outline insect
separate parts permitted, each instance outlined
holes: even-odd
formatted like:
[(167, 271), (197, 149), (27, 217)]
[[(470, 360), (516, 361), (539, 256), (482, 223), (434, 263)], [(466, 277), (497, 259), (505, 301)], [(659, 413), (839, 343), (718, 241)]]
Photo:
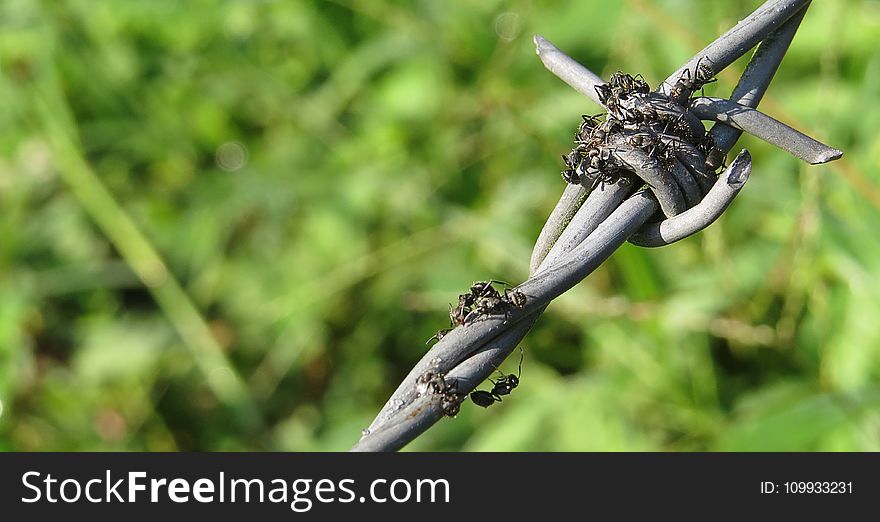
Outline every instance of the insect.
[(561, 176), (566, 183), (571, 184), (576, 184), (580, 183), (580, 177), (577, 176), (574, 170), (570, 169), (566, 169), (561, 172)]
[(500, 298), (500, 296), (492, 285), (493, 281), (477, 281), (469, 288), (468, 292), (459, 295), (459, 300), (458, 305), (454, 308), (450, 306), (450, 319), (452, 324), (457, 326), (466, 324), (469, 320), (468, 317), (473, 310), (477, 303), (477, 300), (486, 297), (493, 297)]
[(494, 289), (495, 295), (482, 296), (477, 298), (472, 308), (465, 318), (464, 324), (468, 324), (480, 318), (498, 311), (503, 301)]
[(504, 281), (490, 280), (488, 281), (478, 281), (473, 284), (466, 293), (459, 295), (459, 301), (456, 307), (450, 306), (450, 319), (453, 326), (467, 325), (484, 316), (504, 312), (503, 306), (509, 302), (506, 298), (507, 290), (503, 296), (492, 284), (507, 285)]
[(639, 114), (635, 109), (638, 102), (635, 95), (645, 95), (650, 92), (650, 88), (641, 75), (632, 76), (619, 71), (612, 75), (606, 88), (602, 90), (602, 96), (606, 99), (605, 103), (609, 110), (609, 114), (618, 119), (625, 121), (634, 121), (639, 119)]
[(502, 298), (502, 300), (517, 308), (522, 308), (525, 306), (527, 299), (524, 293), (517, 289), (506, 289)]
[(457, 393), (457, 388), (455, 383), (450, 385), (445, 380), (442, 374), (430, 369), (418, 377), (417, 383), (420, 393), (440, 395), (440, 406), (443, 413), (447, 416), (453, 417), (457, 415), (460, 409), (460, 405), (464, 397)]
[(707, 84), (716, 81), (714, 70), (711, 66), (703, 62), (703, 60), (710, 62), (709, 58), (703, 57), (698, 60), (694, 69), (693, 78), (689, 69), (685, 69), (680, 77), (670, 91), (670, 96), (681, 104), (698, 90), (702, 89)]
[(716, 171), (720, 168), (725, 167), (726, 160), (725, 155), (722, 151), (718, 149), (713, 147), (709, 152), (706, 158), (705, 164), (706, 168), (712, 171)]
[(576, 136), (577, 146), (567, 155), (562, 156), (564, 162), (568, 168), (562, 171), (561, 175), (568, 184), (580, 184), (592, 190), (601, 183), (614, 183), (620, 178), (617, 167), (608, 163), (612, 156), (612, 149), (605, 146), (604, 140), (609, 135), (620, 130), (622, 126), (615, 119), (608, 119), (593, 130), (589, 136)]
[(611, 76), (608, 83), (595, 86), (595, 90), (600, 103), (608, 108), (611, 113), (615, 112), (619, 105), (619, 101), (627, 99), (632, 93), (646, 94), (651, 90), (640, 74), (634, 77), (628, 74), (618, 71)]
[[(475, 281), (467, 291), (459, 295), (458, 304), (454, 307), (449, 304), (449, 314), (451, 327), (466, 325), (485, 316), (497, 313), (507, 313), (509, 307), (522, 308), (526, 302), (526, 296), (519, 290), (510, 288), (507, 283), (497, 280)], [(427, 340), (426, 344), (441, 340), (452, 328), (440, 329), (436, 334)], [(503, 294), (493, 287), (497, 284), (505, 287)]]
[(576, 141), (587, 141), (595, 130), (602, 122), (599, 115), (582, 115), (582, 122), (579, 127), (576, 136)]
[(479, 297), (488, 296), (486, 295), (499, 296), (498, 291), (493, 286), (493, 284), (506, 285), (508, 284), (506, 282), (497, 280), (490, 280), (486, 281), (478, 281), (473, 284), (469, 290), (472, 295)]
[(707, 170), (714, 172), (725, 166), (726, 155), (716, 145), (712, 134), (706, 133), (699, 146), (699, 150), (706, 156), (705, 165)]
[(471, 393), (470, 397), (473, 402), (479, 406), (486, 408), (490, 406), (495, 402), (502, 402), (501, 397), (509, 394), (519, 385), (524, 352), (520, 346), (521, 356), (519, 363), (517, 375), (509, 374), (505, 374), (496, 368), (496, 370), (502, 375), (498, 380), (488, 379), (494, 385), (491, 391), (478, 390)]
[(658, 154), (662, 155), (664, 147), (654, 130), (650, 127), (646, 125), (640, 125), (637, 130), (626, 134), (625, 142), (632, 147), (639, 149), (645, 152), (649, 158), (656, 158)]
[(455, 392), (452, 386), (442, 395), (440, 404), (442, 412), (447, 416), (454, 417), (459, 413), (461, 404), (463, 397)]
[(612, 75), (609, 81), (612, 91), (618, 97), (625, 96), (634, 93), (646, 94), (650, 91), (650, 87), (640, 73), (634, 76), (618, 71)]
[(463, 325), (467, 314), (471, 304), (466, 294), (461, 294), (459, 297), (459, 302), (458, 306), (454, 307), (450, 304), (449, 307), (449, 316), (452, 325), (456, 326)]
[[(478, 298), (471, 313), (474, 319), (494, 313), (499, 313), (503, 311), (506, 316), (510, 306), (520, 308), (524, 307), (527, 299), (524, 293), (517, 289), (505, 288), (504, 293), (492, 295)], [(466, 323), (469, 323), (471, 319), (466, 317)], [(505, 287), (509, 286), (504, 282)]]
[(608, 109), (609, 101), (612, 101), (613, 92), (609, 84), (603, 84), (601, 85), (596, 85), (594, 89), (597, 95), (598, 101), (604, 106)]

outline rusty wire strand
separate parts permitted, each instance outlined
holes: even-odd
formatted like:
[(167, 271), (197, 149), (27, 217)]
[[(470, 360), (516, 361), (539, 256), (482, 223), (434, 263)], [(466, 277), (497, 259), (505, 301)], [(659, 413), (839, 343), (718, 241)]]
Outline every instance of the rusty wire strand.
[[(527, 297), (525, 305), (502, 314), (491, 315), (448, 332), (410, 371), (354, 447), (352, 451), (393, 451), (401, 448), (444, 416), (442, 404), (451, 394), (460, 400), (490, 375), (515, 348), (550, 302), (586, 277), (627, 240), (647, 246), (658, 246), (682, 239), (706, 227), (718, 217), (743, 186), (751, 169), (751, 162), (746, 153), (739, 155), (714, 183), (701, 182), (702, 201), (658, 223), (645, 224), (661, 208), (652, 192), (633, 183), (637, 178), (625, 175), (616, 182), (603, 185), (592, 191), (580, 185), (567, 186), (539, 236), (530, 263), (530, 278), (516, 288)], [(755, 107), (763, 95), (791, 41), (809, 2), (771, 0), (688, 62), (696, 65), (702, 56), (710, 56), (715, 64), (730, 63), (761, 41), (730, 99), (746, 107)], [(547, 68), (581, 93), (598, 102), (595, 86), (605, 84), (600, 78), (573, 60), (540, 36), (535, 36), (537, 53)], [(733, 146), (741, 131), (719, 122), (711, 130), (716, 147), (726, 154)], [(442, 376), (446, 394), (428, 393), (417, 383), (428, 372)]]

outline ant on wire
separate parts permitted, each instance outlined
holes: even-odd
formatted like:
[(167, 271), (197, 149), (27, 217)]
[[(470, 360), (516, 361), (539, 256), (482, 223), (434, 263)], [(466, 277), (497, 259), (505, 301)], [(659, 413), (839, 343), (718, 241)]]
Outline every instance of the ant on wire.
[[(709, 58), (704, 56), (699, 59), (696, 64), (692, 75), (690, 69), (685, 69), (680, 77), (671, 89), (670, 96), (679, 103), (682, 104), (698, 90), (701, 90), (705, 85), (716, 81), (714, 69)], [(710, 64), (703, 63), (704, 60)]]
[(418, 377), (417, 382), (420, 394), (425, 393), (440, 396), (440, 406), (441, 410), (445, 416), (454, 417), (459, 413), (461, 403), (465, 396), (457, 393), (457, 382), (447, 383), (443, 375), (434, 369), (430, 369)]
[[(527, 297), (521, 290), (511, 287), (506, 282), (497, 280), (474, 282), (467, 292), (459, 295), (458, 306), (449, 305), (450, 328), (442, 329), (425, 342), (430, 345), (434, 340), (438, 342), (455, 327), (467, 325), (489, 315), (504, 313), (506, 317), (511, 308), (523, 309), (527, 302)], [(503, 293), (499, 292), (493, 285), (498, 284), (504, 286)]]
[(493, 385), (492, 391), (479, 390), (473, 391), (470, 395), (471, 400), (479, 406), (486, 408), (490, 406), (495, 402), (502, 402), (501, 396), (508, 395), (519, 385), (524, 353), (520, 346), (521, 356), (519, 363), (517, 375), (509, 374), (505, 374), (496, 367), (496, 370), (502, 375), (498, 380), (488, 379)]

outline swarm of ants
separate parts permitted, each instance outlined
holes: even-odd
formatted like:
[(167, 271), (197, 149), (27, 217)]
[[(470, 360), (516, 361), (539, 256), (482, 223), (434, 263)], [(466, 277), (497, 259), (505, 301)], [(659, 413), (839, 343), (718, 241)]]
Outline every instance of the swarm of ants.
[(600, 115), (584, 115), (575, 135), (575, 148), (561, 157), (566, 167), (561, 174), (564, 180), (571, 184), (580, 184), (592, 190), (599, 184), (614, 183), (620, 180), (628, 167), (616, 154), (622, 145), (642, 150), (649, 159), (656, 160), (666, 171), (671, 171), (673, 163), (678, 159), (698, 176), (706, 178), (723, 167), (724, 155), (715, 146), (700, 120), (687, 111), (690, 99), (707, 84), (715, 81), (713, 69), (705, 63), (698, 63), (692, 76), (687, 70), (671, 89), (669, 95), (652, 91), (641, 75), (632, 76), (621, 72), (614, 73), (607, 84), (596, 87), (597, 96), (608, 112)]
[[(629, 181), (625, 173), (634, 167), (618, 155), (623, 148), (641, 151), (647, 162), (654, 162), (672, 176), (673, 165), (679, 161), (698, 179), (707, 182), (724, 164), (724, 154), (717, 148), (700, 120), (688, 111), (691, 98), (707, 84), (715, 81), (713, 68), (705, 63), (698, 63), (692, 76), (687, 70), (672, 87), (668, 95), (652, 91), (641, 75), (633, 76), (620, 72), (614, 73), (607, 84), (596, 87), (597, 98), (608, 111), (601, 115), (584, 115), (575, 135), (575, 147), (562, 157), (566, 169), (561, 173), (564, 180), (571, 184), (580, 184), (591, 190), (602, 184)], [(453, 327), (467, 325), (491, 315), (508, 313), (511, 309), (525, 307), (526, 297), (519, 289), (512, 289), (500, 281), (476, 281), (465, 293), (459, 295), (457, 306), (449, 306), (450, 328), (438, 331), (428, 342), (441, 340)], [(448, 384), (442, 375), (429, 369), (419, 380), (423, 392), (439, 395), (443, 414), (455, 417), (466, 395), (458, 393), (455, 383)], [(522, 366), (522, 352), (517, 374), (505, 374), (496, 368), (501, 377), (489, 380), (493, 387), (489, 390), (476, 390), (469, 395), (474, 404), (486, 408), (497, 402), (519, 385)], [(500, 292), (494, 285), (503, 285)]]
[[(426, 342), (438, 341), (453, 328), (457, 326), (467, 325), (482, 318), (495, 314), (505, 314), (512, 308), (521, 308), (525, 305), (526, 297), (520, 290), (510, 288), (503, 281), (492, 280), (488, 281), (476, 281), (467, 292), (459, 295), (458, 304), (454, 307), (450, 304), (449, 310), (450, 328), (440, 330)], [(497, 284), (505, 286), (503, 292), (499, 292), (493, 285)]]
[[(524, 308), (527, 298), (523, 292), (506, 284), (502, 280), (475, 281), (467, 291), (459, 295), (458, 305), (449, 307), (450, 328), (440, 330), (426, 342), (439, 341), (455, 326), (464, 326), (492, 315), (506, 315), (513, 308)], [(420, 377), (419, 383), (424, 387), (424, 392), (435, 394), (441, 396), (441, 408), (445, 415), (454, 416), (458, 414), (460, 402), (465, 396), (457, 393), (454, 385), (447, 384), (441, 375), (433, 371), (428, 371)], [(474, 403), (484, 407), (501, 400), (499, 396), (509, 394), (519, 383), (518, 376), (503, 374), (498, 381), (490, 380), (494, 386), (491, 392), (473, 392), (470, 396)], [(494, 285), (501, 285), (504, 289), (500, 292)]]

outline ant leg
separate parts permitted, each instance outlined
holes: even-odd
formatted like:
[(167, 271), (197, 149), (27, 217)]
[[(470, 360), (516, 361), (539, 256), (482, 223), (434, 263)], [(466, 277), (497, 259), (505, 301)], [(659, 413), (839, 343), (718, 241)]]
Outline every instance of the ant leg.
[(506, 288), (510, 286), (507, 282), (499, 280), (490, 280), (489, 283), (492, 283), (501, 285)]
[(521, 376), (523, 357), (524, 359), (524, 350), (520, 344), (520, 349), (521, 355), (518, 367), (517, 379)]
[(450, 326), (458, 325), (462, 324), (454, 319), (454, 311), (453, 307), (450, 302), (449, 306), (449, 310)]
[[(524, 358), (524, 350), (521, 345), (519, 347), (521, 355), (518, 365), (517, 380), (521, 375), (522, 365)], [(513, 374), (506, 374), (499, 369), (500, 368), (495, 367), (495, 369), (502, 377), (501, 381), (507, 379)], [(490, 378), (488, 380), (492, 382), (493, 386), (497, 386), (497, 382)]]
[(497, 381), (490, 377), (486, 379), (493, 384), (493, 389), (497, 387), (499, 383), (500, 382), (506, 380), (509, 376), (506, 374), (493, 364), (492, 365), (493, 367), (498, 374), (500, 374), (501, 378)]

